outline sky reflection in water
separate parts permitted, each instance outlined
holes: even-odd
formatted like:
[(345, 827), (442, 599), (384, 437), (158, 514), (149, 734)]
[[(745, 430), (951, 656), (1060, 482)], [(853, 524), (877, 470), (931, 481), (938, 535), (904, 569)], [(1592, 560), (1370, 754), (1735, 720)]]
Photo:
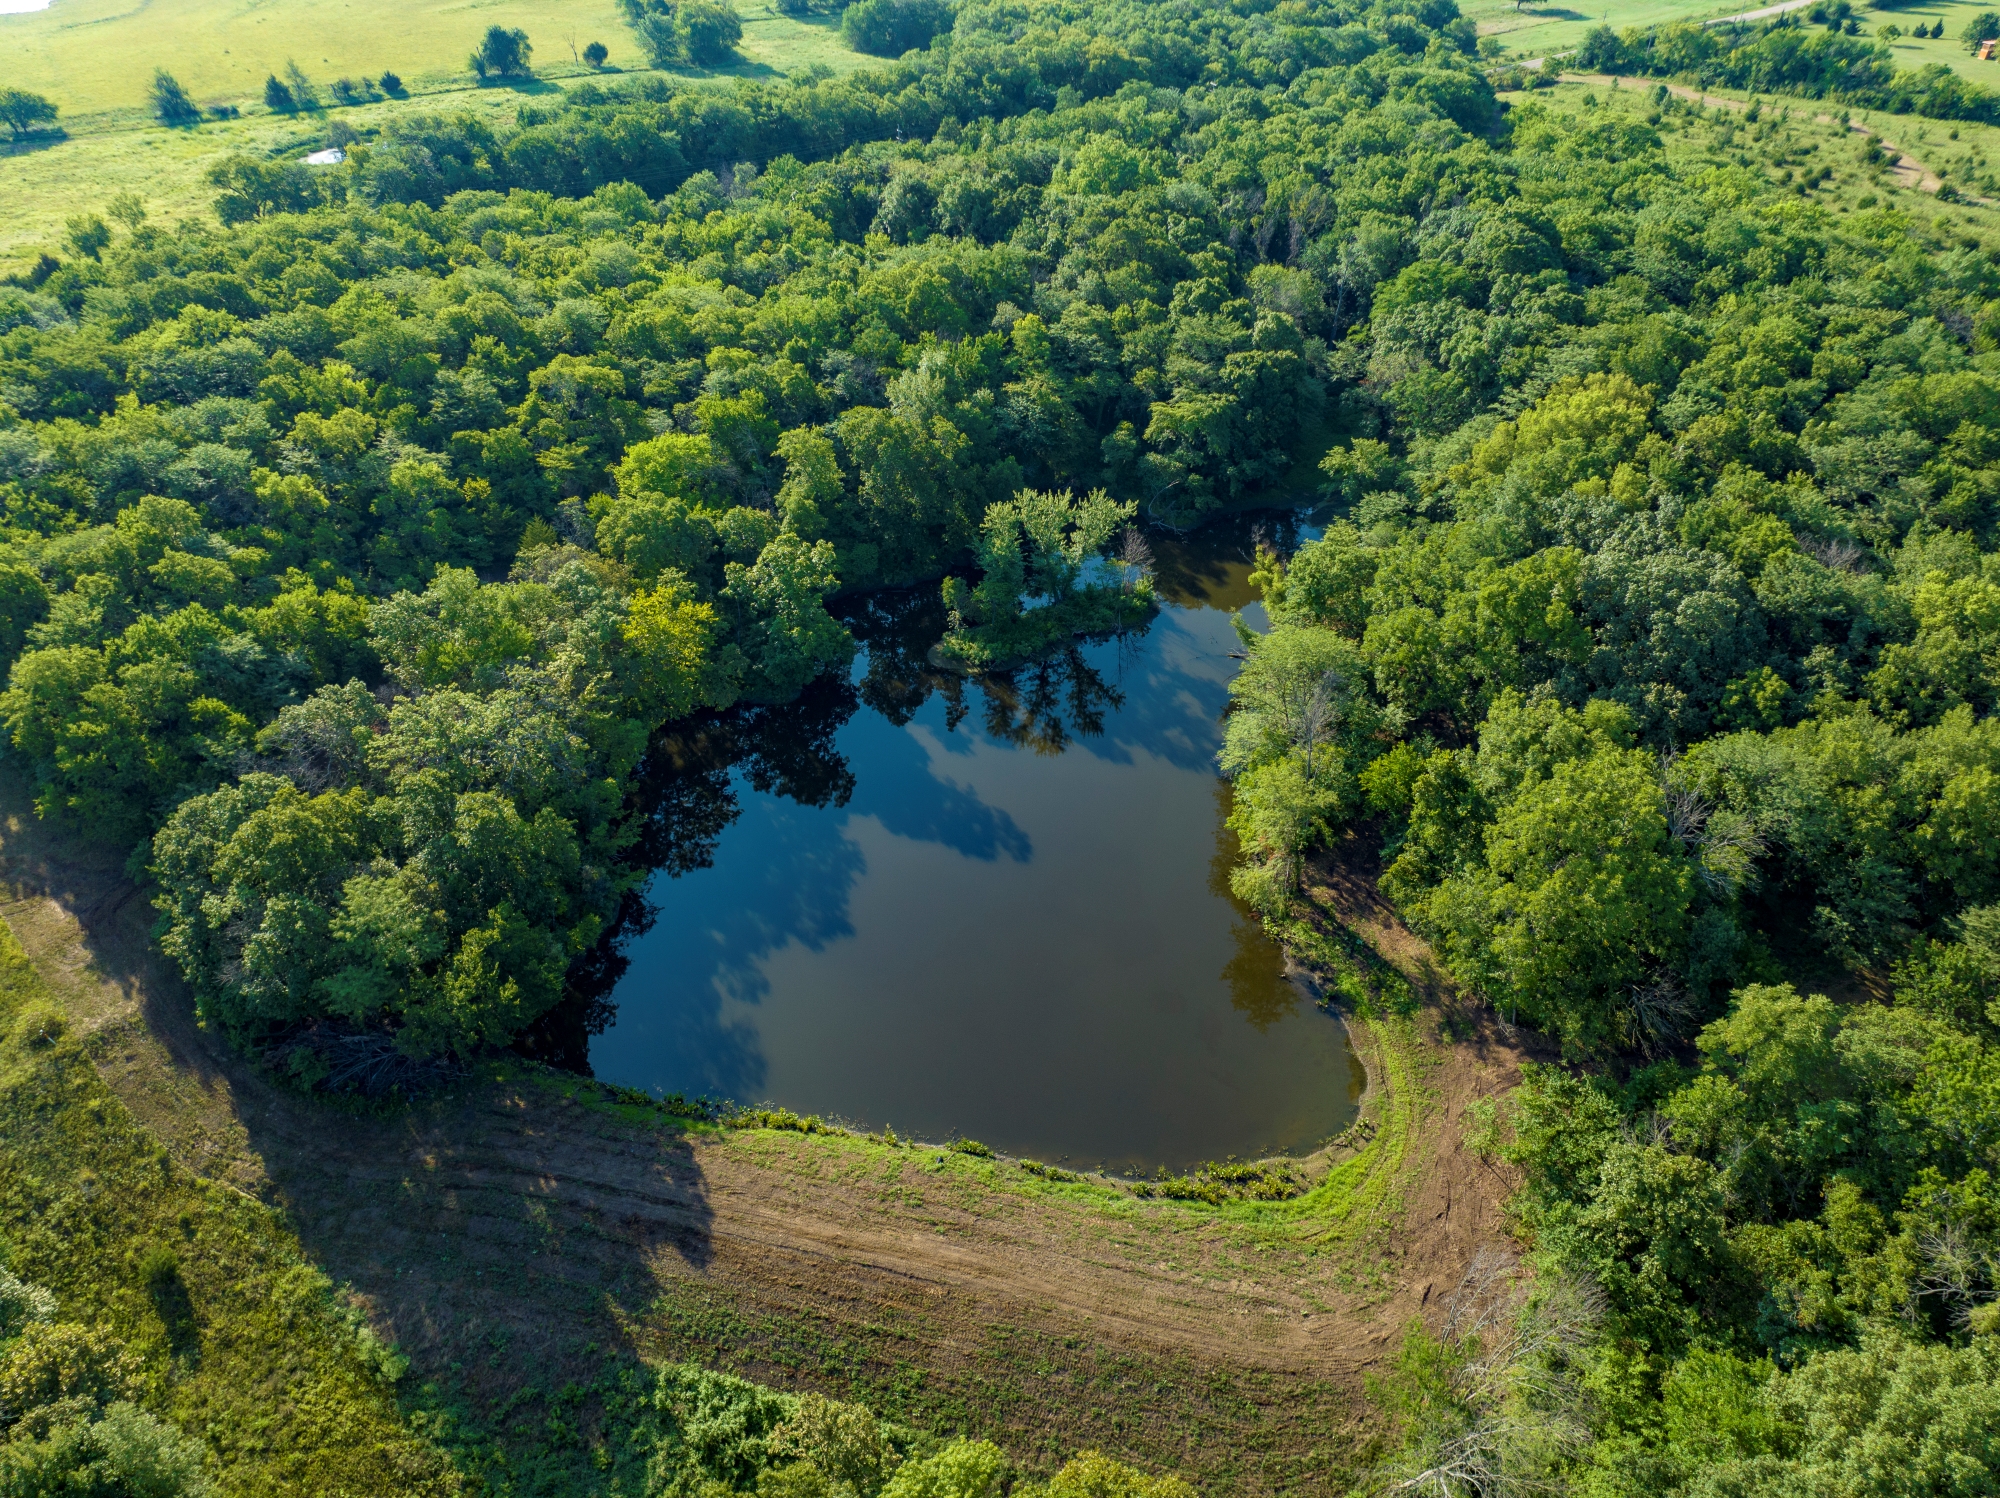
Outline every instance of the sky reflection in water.
[(801, 801), (752, 784), (773, 779), (752, 761), (727, 772), (738, 814), (718, 835), (711, 866), (654, 879), (655, 926), (629, 943), (614, 1022), (589, 1047), (595, 1073), (623, 1085), (769, 1102), (938, 1140), (959, 1132), (1011, 1153), (1136, 1170), (1312, 1146), (1351, 1119), (1360, 1079), (1342, 1028), (1282, 980), (1280, 954), (1227, 894), (1226, 789), (1213, 770), (1235, 641), (1226, 610), (1249, 603), (1242, 528), (1178, 546), (1156, 540), (1162, 585), (1175, 598), (1144, 635), (1086, 645), (1069, 659), (1015, 674), (1011, 691), (928, 691), (911, 649), (880, 638), (854, 669), (861, 704), (831, 738), (852, 779), (817, 780)]

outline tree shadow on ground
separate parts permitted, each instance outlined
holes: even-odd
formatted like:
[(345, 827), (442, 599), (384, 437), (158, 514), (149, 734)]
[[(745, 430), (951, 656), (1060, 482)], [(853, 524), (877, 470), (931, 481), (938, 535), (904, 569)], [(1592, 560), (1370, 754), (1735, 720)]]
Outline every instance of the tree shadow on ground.
[(0, 141), (0, 157), (10, 158), (49, 149), (70, 139), (68, 132), (60, 127), (50, 129), (34, 131), (22, 136)]
[[(123, 850), (92, 846), (40, 823), (20, 772), (0, 767), (0, 862), (8, 921), (81, 1030), (107, 1036), (98, 1064), (108, 1084), (179, 1163), (281, 1210), (308, 1257), (357, 1299), (382, 1340), (398, 1345), (426, 1377), (456, 1376), (481, 1397), (507, 1398), (516, 1386), (596, 1378), (607, 1352), (634, 1351), (622, 1313), (652, 1303), (668, 1280), (705, 1273), (714, 1257), (709, 1189), (686, 1130), (652, 1110), (619, 1106), (604, 1088), (505, 1056), (484, 1058), (456, 1085), (422, 1098), (373, 1104), (303, 1093), (279, 1083), (198, 1024), (188, 990), (153, 946), (150, 889), (127, 876)], [(162, 1275), (167, 1297), (156, 1307), (170, 1331), (187, 1317)]]

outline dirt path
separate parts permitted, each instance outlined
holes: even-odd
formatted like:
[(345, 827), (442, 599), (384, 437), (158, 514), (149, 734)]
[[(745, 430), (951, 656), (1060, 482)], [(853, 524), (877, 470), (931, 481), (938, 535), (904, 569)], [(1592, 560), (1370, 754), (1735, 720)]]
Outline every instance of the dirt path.
[[(1443, 1049), (1410, 1037), (1393, 1052), (1403, 1080), (1389, 1081), (1382, 1036), (1356, 1035), (1372, 1062), (1375, 1112), (1409, 1123), (1395, 1153), (1376, 1149), (1344, 1169), (1357, 1183), (1349, 1206), (1311, 1219), (1244, 1221), (1210, 1210), (1028, 1179), (1017, 1167), (923, 1149), (766, 1131), (687, 1135), (643, 1112), (570, 1099), (573, 1084), (510, 1064), (411, 1109), (368, 1116), (282, 1091), (226, 1054), (194, 1023), (184, 995), (153, 958), (147, 901), (111, 861), (85, 858), (32, 821), (18, 792), (0, 788), (7, 922), (96, 1044), (99, 1071), (178, 1160), (281, 1209), (309, 1249), (430, 1378), (457, 1378), (489, 1401), (592, 1376), (608, 1350), (731, 1366), (770, 1382), (865, 1398), (884, 1412), (942, 1429), (977, 1429), (1032, 1460), (1094, 1445), (1204, 1480), (1212, 1491), (1339, 1491), (1364, 1413), (1357, 1389), (1412, 1317), (1433, 1311), (1479, 1246), (1497, 1239), (1503, 1180), (1459, 1145), (1464, 1104), (1513, 1083), (1523, 1053), (1495, 1032)], [(1345, 900), (1366, 901), (1368, 880), (1349, 878)]]
[[(1901, 147), (1869, 125), (1850, 121), (1848, 132), (1876, 139), (1885, 153), (1891, 158), (1890, 169), (1900, 185), (1935, 194), (1942, 185), (1941, 179)], [(1600, 86), (1651, 88), (1658, 80), (1595, 74), (1565, 73), (1559, 75), (1560, 81)], [(1744, 101), (1709, 95), (1700, 90), (1674, 84), (1666, 84), (1669, 91), (1674, 97), (1697, 102), (1704, 106), (1743, 111), (1749, 106)], [(1831, 125), (1837, 122), (1832, 114), (1817, 114), (1812, 116), (1816, 123)], [(1992, 206), (1990, 200), (1966, 195), (1966, 201)]]
[(1783, 2), (1748, 11), (1713, 19), (1703, 23), (1704, 26), (1715, 26), (1766, 18), (1811, 6), (1816, 0), (1783, 0)]

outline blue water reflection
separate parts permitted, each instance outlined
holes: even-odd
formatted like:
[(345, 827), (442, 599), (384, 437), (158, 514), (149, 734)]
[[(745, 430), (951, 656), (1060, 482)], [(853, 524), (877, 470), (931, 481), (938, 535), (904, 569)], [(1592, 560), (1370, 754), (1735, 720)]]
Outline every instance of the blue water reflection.
[(1096, 643), (986, 690), (922, 672), (923, 625), (856, 617), (867, 650), (853, 670), (858, 707), (832, 734), (830, 747), (852, 777), (815, 806), (786, 795), (750, 760), (727, 772), (738, 815), (717, 836), (710, 865), (655, 879), (656, 924), (630, 946), (614, 1022), (590, 1047), (597, 1074), (628, 1085), (775, 1103), (938, 1139), (959, 1131), (1007, 1151), (1136, 1169), (1310, 1146), (1349, 1120), (1359, 1076), (1339, 1023), (1306, 1004), (1282, 978), (1281, 957), (1218, 880), (1232, 852), (1214, 759), (1237, 639), (1227, 617), (1248, 567), (1188, 549), (1216, 587), (1186, 587), (1145, 633)]

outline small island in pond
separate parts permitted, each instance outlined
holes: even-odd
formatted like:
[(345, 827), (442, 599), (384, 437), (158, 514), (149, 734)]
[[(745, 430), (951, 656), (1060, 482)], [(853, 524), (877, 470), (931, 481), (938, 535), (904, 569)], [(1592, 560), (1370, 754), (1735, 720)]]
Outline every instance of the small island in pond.
[[(934, 664), (967, 673), (1002, 669), (1023, 663), (1079, 636), (1108, 633), (1144, 625), (1157, 609), (1147, 546), (1131, 523), (1137, 505), (1113, 500), (1100, 488), (1079, 499), (1068, 491), (1023, 491), (986, 509), (978, 552), (981, 577), (975, 585), (956, 575), (945, 579), (942, 592), (949, 615), (948, 632), (930, 654)], [(1116, 559), (1103, 554), (1121, 528), (1123, 532)]]

